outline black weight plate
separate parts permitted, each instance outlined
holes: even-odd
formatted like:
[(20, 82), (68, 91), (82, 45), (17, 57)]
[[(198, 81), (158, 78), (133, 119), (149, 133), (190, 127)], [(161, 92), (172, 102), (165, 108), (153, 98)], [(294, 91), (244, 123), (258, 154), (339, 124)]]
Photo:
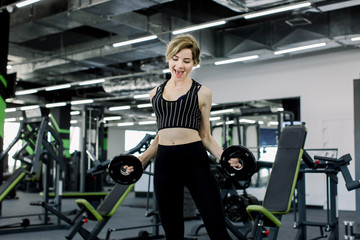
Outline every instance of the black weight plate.
[[(143, 173), (143, 170), (141, 162), (139, 159), (132, 155), (122, 155), (114, 157), (109, 166), (109, 174), (112, 179), (116, 182), (120, 184), (127, 185), (133, 184), (134, 183), (140, 179)], [(125, 175), (121, 174), (121, 169), (123, 165), (132, 166), (135, 170), (128, 175)]]
[[(245, 180), (251, 178), (252, 175), (256, 172), (257, 168), (256, 160), (253, 154), (250, 150), (245, 147), (238, 145), (232, 145), (234, 146), (230, 146), (224, 150), (221, 156), (220, 163), (223, 168), (228, 175), (235, 178), (237, 180)], [(236, 158), (241, 159), (243, 167), (239, 170), (238, 170), (232, 167), (228, 162), (231, 158)]]
[(231, 196), (227, 196), (223, 201), (224, 209), (225, 209), (225, 213), (229, 220), (233, 222), (246, 222), (248, 219), (248, 215), (246, 211), (247, 203), (243, 200), (245, 200), (242, 196), (232, 195)]

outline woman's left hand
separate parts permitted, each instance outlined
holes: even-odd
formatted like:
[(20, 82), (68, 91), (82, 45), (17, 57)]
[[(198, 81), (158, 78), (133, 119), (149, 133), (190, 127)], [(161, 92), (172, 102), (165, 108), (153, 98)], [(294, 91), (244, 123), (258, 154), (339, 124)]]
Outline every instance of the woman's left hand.
[(230, 165), (231, 166), (235, 168), (235, 169), (240, 170), (243, 166), (240, 160), (241, 159), (236, 158), (232, 158), (228, 161)]

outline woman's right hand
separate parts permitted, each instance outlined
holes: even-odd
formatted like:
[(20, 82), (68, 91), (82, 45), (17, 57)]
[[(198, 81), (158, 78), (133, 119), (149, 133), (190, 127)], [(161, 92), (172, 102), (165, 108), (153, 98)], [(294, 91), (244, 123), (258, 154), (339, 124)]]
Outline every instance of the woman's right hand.
[(133, 166), (132, 166), (125, 165), (120, 168), (120, 173), (125, 176), (126, 176), (132, 173), (134, 170)]

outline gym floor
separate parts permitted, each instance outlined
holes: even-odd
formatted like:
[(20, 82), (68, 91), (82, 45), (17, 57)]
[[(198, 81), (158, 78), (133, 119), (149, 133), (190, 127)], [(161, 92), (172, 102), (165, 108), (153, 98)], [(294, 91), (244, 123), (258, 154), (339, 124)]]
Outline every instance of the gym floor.
[[(151, 225), (152, 221), (150, 217), (145, 217), (146, 207), (146, 198), (135, 197), (134, 192), (131, 192), (123, 203), (107, 224), (99, 234), (99, 238), (105, 238), (106, 234), (108, 228), (124, 228), (138, 226)], [(43, 209), (39, 206), (29, 206), (30, 201), (42, 201), (38, 193), (26, 193), (17, 191), (17, 199), (4, 200), (2, 204), (2, 218), (0, 218), (0, 226), (21, 222), (22, 218), (29, 218), (31, 225), (41, 222), (38, 216), (27, 217), (7, 218), (9, 216), (41, 213)], [(48, 230), (33, 232), (18, 233), (12, 234), (0, 235), (0, 239), (29, 240), (46, 240), (65, 239), (68, 229), (60, 229), (58, 230)], [(294, 222), (294, 214), (291, 212), (283, 216), (282, 223), (283, 224), (279, 231), (278, 240), (284, 240), (295, 239), (297, 230), (293, 228)], [(134, 237), (138, 236), (139, 231), (145, 230), (151, 233), (152, 227), (143, 228), (128, 230), (116, 231), (111, 234), (111, 239), (121, 239)], [(202, 240), (209, 239), (203, 227), (197, 237), (188, 235), (193, 227), (201, 224), (201, 220), (197, 219), (185, 220), (185, 228), (186, 236)], [(344, 239), (344, 226), (343, 221), (348, 220), (355, 221), (355, 212), (351, 211), (339, 211), (339, 239)], [(312, 208), (307, 210), (308, 220), (326, 222), (326, 211)], [(62, 199), (62, 211), (68, 211), (77, 209), (74, 199)], [(318, 227), (308, 227), (308, 232), (307, 239), (313, 239), (320, 236), (320, 232)], [(85, 228), (90, 229), (94, 224), (93, 220), (86, 224)], [(83, 239), (78, 233), (73, 239)], [(55, 218), (51, 216), (52, 221)], [(162, 233), (161, 227), (159, 232)]]

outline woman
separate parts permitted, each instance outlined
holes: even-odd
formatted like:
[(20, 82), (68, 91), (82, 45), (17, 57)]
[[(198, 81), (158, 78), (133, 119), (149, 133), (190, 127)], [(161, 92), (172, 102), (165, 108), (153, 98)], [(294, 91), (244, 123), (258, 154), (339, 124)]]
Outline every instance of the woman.
[[(200, 61), (200, 50), (195, 38), (190, 35), (182, 35), (175, 38), (169, 43), (166, 53), (166, 57), (171, 73), (171, 78), (150, 92), (150, 97), (157, 120), (158, 133), (151, 145), (139, 158), (143, 165), (156, 156), (154, 180), (154, 188), (158, 204), (161, 221), (167, 239), (183, 239), (184, 235), (183, 208), (183, 195), (184, 187), (188, 188), (203, 220), (207, 231), (210, 238), (220, 240), (231, 239), (226, 230), (224, 213), (219, 188), (216, 180), (210, 171), (207, 150), (219, 160), (223, 151), (212, 136), (210, 130), (209, 116), (212, 103), (212, 95), (209, 89), (190, 78), (191, 71)], [(230, 159), (229, 164), (234, 167), (242, 167), (237, 159)], [(133, 167), (128, 167), (127, 171), (131, 172)]]

